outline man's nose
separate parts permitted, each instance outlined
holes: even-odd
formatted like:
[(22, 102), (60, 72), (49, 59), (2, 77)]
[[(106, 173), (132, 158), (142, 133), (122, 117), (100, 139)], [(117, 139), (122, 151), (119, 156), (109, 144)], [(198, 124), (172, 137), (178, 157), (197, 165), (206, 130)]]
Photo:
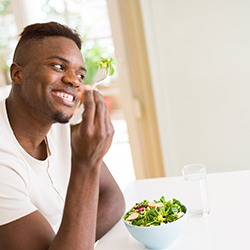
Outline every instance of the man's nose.
[(63, 82), (67, 83), (68, 84), (73, 86), (74, 87), (79, 87), (81, 84), (81, 82), (79, 78), (74, 71), (70, 70), (66, 71), (63, 77)]

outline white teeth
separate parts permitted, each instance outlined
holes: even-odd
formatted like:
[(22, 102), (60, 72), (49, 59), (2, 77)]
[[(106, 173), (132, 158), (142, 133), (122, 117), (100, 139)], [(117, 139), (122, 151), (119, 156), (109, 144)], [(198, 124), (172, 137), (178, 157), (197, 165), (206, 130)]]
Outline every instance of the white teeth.
[(63, 92), (57, 92), (56, 95), (68, 101), (72, 102), (73, 100), (73, 96)]

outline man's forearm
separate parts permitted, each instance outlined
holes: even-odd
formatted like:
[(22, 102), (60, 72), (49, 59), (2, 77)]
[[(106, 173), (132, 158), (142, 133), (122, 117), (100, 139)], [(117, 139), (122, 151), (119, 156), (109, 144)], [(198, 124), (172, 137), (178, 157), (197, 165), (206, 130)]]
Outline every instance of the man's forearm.
[(96, 240), (100, 239), (103, 235), (111, 229), (121, 218), (124, 213), (125, 209), (125, 201), (122, 192), (105, 165), (105, 163), (102, 167), (101, 183), (102, 187), (100, 190), (98, 208), (97, 223)]
[(121, 218), (124, 212), (124, 205), (123, 198), (119, 197), (120, 198), (115, 201), (111, 200), (111, 204), (110, 201), (103, 201), (105, 202), (100, 201), (100, 207), (102, 203), (103, 208), (99, 208), (98, 211), (97, 229), (96, 232), (96, 240), (98, 240), (112, 228)]
[(92, 250), (94, 245), (95, 240), (96, 224), (97, 217), (96, 216), (98, 207), (99, 187), (99, 173), (100, 169), (92, 169), (91, 171), (87, 170), (81, 170), (82, 173), (80, 174), (76, 171), (72, 171), (71, 177), (69, 185), (66, 199), (64, 212), (61, 225), (57, 234), (50, 248), (51, 250), (58, 249), (63, 249)]

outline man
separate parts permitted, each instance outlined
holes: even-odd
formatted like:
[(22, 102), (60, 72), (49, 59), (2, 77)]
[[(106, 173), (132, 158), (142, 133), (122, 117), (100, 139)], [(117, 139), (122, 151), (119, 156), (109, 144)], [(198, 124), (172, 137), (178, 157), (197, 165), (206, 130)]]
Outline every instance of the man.
[[(103, 97), (98, 92), (89, 88), (82, 89), (82, 81), (86, 73), (81, 53), (81, 41), (77, 33), (65, 26), (54, 22), (28, 25), (22, 33), (14, 54), (13, 62), (10, 69), (12, 84), (12, 88), (10, 94), (6, 100), (0, 103), (0, 250), (28, 250), (61, 249), (86, 250), (94, 248), (94, 242), (107, 232), (121, 217), (124, 211), (124, 201), (121, 191), (103, 162), (103, 158), (110, 147), (113, 135), (113, 129)], [(70, 127), (69, 122), (76, 108), (79, 101), (83, 101), (84, 109), (81, 123)]]

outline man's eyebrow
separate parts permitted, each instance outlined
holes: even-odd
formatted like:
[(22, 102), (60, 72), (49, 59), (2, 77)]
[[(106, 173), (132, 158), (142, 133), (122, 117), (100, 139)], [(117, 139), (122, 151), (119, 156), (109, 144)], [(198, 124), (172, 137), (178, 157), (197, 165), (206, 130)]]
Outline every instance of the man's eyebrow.
[[(58, 59), (65, 62), (65, 63), (69, 63), (70, 62), (66, 59), (62, 57), (56, 55), (52, 56), (51, 56), (46, 59)], [(87, 72), (87, 69), (85, 67), (81, 66), (80, 69), (86, 72)]]

